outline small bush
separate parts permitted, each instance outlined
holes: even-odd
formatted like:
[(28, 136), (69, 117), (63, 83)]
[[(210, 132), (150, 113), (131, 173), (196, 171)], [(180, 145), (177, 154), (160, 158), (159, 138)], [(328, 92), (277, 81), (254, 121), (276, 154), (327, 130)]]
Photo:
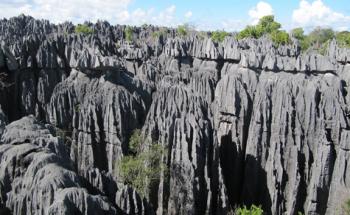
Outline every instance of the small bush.
[(273, 44), (280, 45), (285, 45), (291, 42), (290, 41), (289, 35), (288, 33), (284, 31), (278, 31), (280, 30), (276, 31), (275, 31), (270, 34), (270, 36), (272, 40), (275, 43)]
[(139, 150), (140, 152), (140, 148), (142, 140), (141, 135), (141, 130), (139, 129), (135, 129), (137, 130), (134, 130), (129, 140), (129, 153), (136, 154)]
[(265, 16), (260, 19), (258, 24), (257, 26), (258, 30), (262, 32), (263, 34), (267, 33), (268, 34), (273, 32), (276, 31), (281, 28), (281, 24), (277, 22), (275, 22), (274, 17), (273, 15), (267, 15), (269, 16)]
[(78, 24), (75, 28), (75, 33), (87, 34), (91, 34), (94, 33), (93, 29), (88, 26), (89, 25), (83, 24)]
[(216, 31), (212, 33), (211, 37), (214, 42), (223, 42), (225, 38), (225, 37), (229, 35), (227, 32), (223, 31)]
[(189, 28), (188, 24), (183, 24), (185, 25), (179, 25), (177, 28), (177, 34), (181, 36), (186, 36), (188, 34)]
[(350, 48), (350, 32), (346, 31), (342, 31), (344, 32), (340, 32), (336, 34), (336, 38), (337, 42), (340, 47), (345, 47)]
[(130, 42), (133, 40), (133, 31), (132, 27), (128, 26), (127, 26), (124, 31), (125, 37), (126, 40)]
[(160, 29), (160, 30), (153, 32), (152, 35), (153, 38), (157, 38), (164, 37), (165, 36), (167, 32), (166, 33), (166, 29)]
[(274, 16), (272, 15), (268, 15), (270, 16), (265, 16), (260, 19), (258, 24), (254, 26), (248, 26), (240, 32), (239, 33), (237, 36), (238, 39), (249, 38), (259, 38), (265, 34), (270, 34), (276, 31), (281, 28), (281, 24), (277, 22), (274, 21)]
[(249, 210), (246, 206), (240, 207), (242, 208), (237, 208), (235, 211), (235, 215), (263, 215), (263, 209), (262, 211), (261, 206), (258, 206), (252, 205)]
[(296, 28), (292, 30), (291, 33), (291, 34), (295, 39), (300, 40), (304, 40), (305, 38), (304, 32), (303, 28)]
[(240, 32), (238, 33), (237, 38), (238, 39), (250, 38), (254, 38), (256, 39), (261, 37), (264, 35), (269, 35), (275, 45), (284, 45), (290, 43), (290, 41), (289, 34), (284, 31), (278, 30), (281, 28), (281, 24), (275, 21), (273, 15), (268, 15), (270, 16), (265, 16), (260, 19), (258, 24), (254, 26), (248, 26)]
[(255, 27), (257, 26), (248, 26), (240, 32), (238, 33), (237, 38), (238, 39), (250, 38), (254, 38), (256, 39), (261, 37), (262, 36), (261, 31), (257, 31), (259, 30)]
[(342, 211), (343, 209), (344, 214), (349, 215), (350, 213), (350, 199), (349, 199), (345, 201), (342, 206)]
[(164, 147), (157, 144), (151, 143), (147, 150), (141, 150), (142, 138), (140, 130), (135, 130), (132, 135), (129, 142), (129, 151), (133, 153), (128, 156), (124, 156), (118, 164), (119, 175), (125, 183), (131, 185), (142, 197), (147, 197), (148, 193), (148, 188), (154, 186), (158, 182), (160, 175), (162, 171), (166, 172), (166, 166), (161, 162), (162, 155), (165, 151)]

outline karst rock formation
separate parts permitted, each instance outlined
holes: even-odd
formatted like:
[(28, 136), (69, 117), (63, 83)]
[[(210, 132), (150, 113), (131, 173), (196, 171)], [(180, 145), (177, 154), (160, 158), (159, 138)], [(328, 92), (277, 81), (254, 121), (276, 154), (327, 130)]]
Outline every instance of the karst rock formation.
[[(133, 43), (126, 41), (124, 31), (126, 26), (114, 26), (102, 21), (90, 25), (94, 34), (76, 34), (72, 23), (55, 24), (23, 15), (0, 21), (0, 213), (25, 215), (68, 214), (227, 214), (238, 205), (261, 205), (266, 214), (335, 214), (350, 197), (350, 105), (350, 50), (338, 47), (336, 41), (332, 41), (325, 56), (313, 52), (301, 53), (297, 40), (289, 45), (276, 47), (269, 38), (236, 40), (234, 36), (226, 37), (223, 42), (216, 42), (196, 32), (177, 37), (175, 29), (165, 29), (165, 34), (155, 37), (153, 33), (160, 30), (157, 26), (134, 27)], [(140, 128), (144, 137), (169, 149), (161, 157), (170, 172), (159, 176), (158, 186), (152, 188), (153, 195), (145, 199), (134, 189), (118, 179), (117, 163), (127, 153), (130, 134)]]

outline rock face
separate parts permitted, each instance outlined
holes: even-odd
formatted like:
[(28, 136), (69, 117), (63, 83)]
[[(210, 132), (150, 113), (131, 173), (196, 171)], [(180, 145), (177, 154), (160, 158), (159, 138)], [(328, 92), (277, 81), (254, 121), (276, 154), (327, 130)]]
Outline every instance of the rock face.
[[(350, 145), (349, 115), (350, 51), (337, 46), (335, 41), (331, 42), (326, 57), (316, 53), (302, 54), (297, 44), (275, 47), (268, 38), (237, 40), (230, 36), (221, 43), (217, 43), (194, 32), (185, 37), (178, 37), (174, 29), (159, 29), (153, 26), (134, 28), (134, 42), (125, 41), (124, 26), (111, 26), (107, 22), (87, 23), (95, 32), (88, 35), (74, 33), (74, 25), (70, 23), (55, 25), (25, 16), (20, 16), (0, 21), (0, 212), (16, 214), (228, 214), (238, 205), (261, 205), (266, 214), (327, 214), (342, 213), (343, 205), (350, 197), (350, 170), (348, 166)], [(157, 184), (151, 187), (150, 195), (143, 198), (133, 188), (119, 180), (117, 167), (121, 158), (127, 154), (130, 135), (134, 129), (141, 129), (145, 139), (164, 146), (167, 150), (161, 155), (167, 170), (161, 173)], [(154, 37), (154, 32), (162, 32), (159, 37)]]

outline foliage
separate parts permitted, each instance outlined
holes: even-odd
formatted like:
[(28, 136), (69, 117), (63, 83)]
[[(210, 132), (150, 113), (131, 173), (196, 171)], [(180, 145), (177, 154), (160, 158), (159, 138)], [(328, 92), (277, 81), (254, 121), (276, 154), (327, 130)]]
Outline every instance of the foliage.
[(281, 28), (281, 24), (277, 22), (274, 21), (274, 16), (272, 15), (267, 15), (269, 16), (265, 16), (260, 19), (258, 24), (257, 27), (259, 32), (260, 30), (262, 34), (268, 33), (268, 34), (273, 32), (276, 31)]
[(146, 197), (148, 193), (148, 188), (155, 185), (158, 182), (161, 171), (166, 171), (166, 166), (162, 162), (161, 158), (163, 153), (165, 153), (165, 148), (157, 144), (151, 143), (147, 150), (142, 150), (141, 148), (142, 138), (140, 130), (135, 130), (130, 138), (129, 147), (130, 147), (129, 151), (133, 153), (133, 154), (123, 157), (120, 162), (118, 166), (120, 177), (123, 179), (124, 183), (131, 185), (138, 193), (144, 197)]
[(323, 55), (326, 53), (330, 40), (332, 40), (335, 36), (335, 34), (333, 30), (329, 28), (322, 28), (318, 27), (308, 34), (309, 35), (304, 35), (304, 32), (302, 28), (299, 28), (293, 29), (291, 33), (293, 37), (299, 40), (302, 51), (307, 51), (305, 50), (313, 49), (317, 51), (321, 54)]
[(129, 152), (133, 154), (135, 154), (139, 151), (140, 151), (141, 144), (142, 140), (141, 135), (141, 130), (139, 129), (135, 129), (132, 134), (129, 140)]
[(346, 215), (350, 214), (350, 199), (346, 200), (344, 204), (343, 203), (342, 207), (344, 214), (348, 214)]
[(89, 25), (83, 24), (78, 24), (75, 28), (75, 33), (90, 34), (94, 33), (93, 29), (88, 26)]
[(278, 30), (281, 28), (281, 24), (275, 21), (273, 15), (268, 15), (270, 16), (265, 16), (260, 19), (258, 24), (254, 26), (248, 26), (240, 32), (238, 33), (237, 38), (237, 39), (250, 38), (256, 38), (256, 39), (261, 37), (264, 35), (269, 35), (273, 42), (277, 45), (283, 45), (289, 43), (290, 41), (289, 34), (284, 31)]
[(252, 38), (258, 38), (262, 36), (260, 31), (259, 33), (258, 30), (256, 26), (248, 26), (240, 32), (238, 33), (237, 38), (237, 39)]
[(70, 132), (70, 131), (58, 128), (56, 128), (56, 136), (61, 138), (63, 141), (63, 142), (67, 144), (67, 143), (71, 141), (71, 138), (72, 132)]
[(317, 49), (319, 49), (322, 45), (323, 44), (329, 40), (333, 39), (335, 35), (334, 31), (332, 29), (328, 28), (321, 28), (319, 27), (315, 29), (308, 35), (308, 39), (311, 46), (312, 45)]
[(152, 37), (155, 38), (157, 38), (164, 37), (166, 34), (167, 33), (165, 28), (163, 29), (161, 29), (152, 33)]
[(148, 28), (150, 26), (146, 23), (145, 23), (141, 25), (141, 28)]
[(296, 28), (291, 31), (291, 35), (298, 40), (304, 40), (306, 36), (305, 37), (303, 28)]
[(262, 206), (258, 206), (252, 205), (249, 210), (246, 206), (240, 207), (242, 208), (237, 208), (235, 212), (236, 215), (263, 215), (263, 211), (261, 207)]
[(79, 103), (74, 106), (75, 112), (80, 112), (80, 104)]
[(289, 34), (287, 32), (283, 31), (275, 31), (273, 32), (272, 32), (270, 36), (271, 38), (274, 43), (274, 44), (279, 45), (284, 45), (289, 43), (290, 41)]
[(127, 26), (124, 31), (125, 37), (126, 40), (130, 42), (133, 40), (133, 31), (132, 27), (128, 26)]
[(223, 42), (225, 38), (225, 37), (229, 35), (227, 32), (223, 31), (216, 31), (212, 33), (211, 37), (214, 42)]
[(204, 31), (201, 31), (197, 33), (197, 37), (202, 40), (203, 40), (208, 37), (208, 33)]
[(190, 28), (188, 24), (182, 24), (184, 25), (179, 25), (177, 28), (177, 34), (181, 36), (186, 36), (188, 34), (189, 28)]
[(340, 47), (345, 47), (350, 48), (350, 32), (346, 31), (341, 31), (343, 32), (340, 32), (336, 34), (336, 38), (337, 42)]

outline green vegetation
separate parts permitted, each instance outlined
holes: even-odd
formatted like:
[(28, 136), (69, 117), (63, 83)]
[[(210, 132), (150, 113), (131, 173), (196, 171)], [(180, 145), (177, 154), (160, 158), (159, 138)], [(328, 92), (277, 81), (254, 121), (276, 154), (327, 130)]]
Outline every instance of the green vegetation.
[(211, 37), (214, 42), (223, 42), (225, 38), (225, 37), (229, 35), (227, 32), (223, 31), (216, 31), (212, 33)]
[(237, 39), (250, 38), (256, 38), (256, 39), (261, 37), (264, 35), (269, 35), (273, 42), (277, 45), (282, 45), (290, 43), (290, 41), (289, 34), (284, 31), (278, 29), (280, 29), (281, 28), (281, 24), (275, 21), (273, 15), (268, 15), (270, 16), (265, 16), (260, 19), (258, 24), (254, 26), (248, 26), (240, 32), (238, 33), (237, 38)]
[(56, 128), (56, 136), (61, 138), (65, 144), (69, 144), (67, 143), (71, 142), (71, 138), (72, 132), (70, 132), (70, 131), (58, 128)]
[(273, 44), (280, 45), (284, 45), (290, 43), (290, 38), (288, 33), (284, 31), (275, 31), (270, 34), (271, 40), (275, 43)]
[(142, 150), (142, 141), (143, 139), (140, 130), (135, 130), (130, 138), (129, 143), (129, 149), (130, 155), (123, 157), (118, 166), (119, 173), (121, 178), (123, 179), (124, 183), (131, 185), (138, 193), (144, 197), (147, 197), (148, 193), (148, 188), (154, 186), (158, 182), (160, 175), (161, 171), (166, 171), (166, 166), (162, 162), (161, 157), (164, 152), (165, 148), (157, 144), (151, 143), (147, 150)]
[(74, 106), (75, 112), (80, 112), (80, 104), (79, 103)]
[(208, 37), (208, 33), (204, 31), (201, 31), (197, 33), (197, 37), (202, 40), (203, 40)]
[(299, 40), (304, 40), (306, 36), (305, 37), (303, 28), (296, 28), (291, 31), (291, 35), (295, 38)]
[(350, 32), (346, 31), (343, 31), (336, 34), (336, 36), (337, 43), (338, 43), (340, 47), (343, 47), (350, 48)]
[(186, 36), (188, 33), (190, 28), (188, 24), (182, 24), (184, 25), (179, 25), (177, 28), (177, 34), (181, 36)]
[(94, 33), (93, 29), (88, 26), (89, 25), (83, 24), (78, 24), (75, 28), (75, 33), (80, 34), (78, 33), (85, 34), (90, 34)]
[(130, 42), (133, 40), (133, 31), (132, 27), (128, 26), (127, 26), (124, 31), (125, 37), (126, 40)]
[(342, 204), (342, 209), (344, 213), (344, 214), (349, 215), (350, 213), (350, 199), (348, 199), (348, 201), (347, 199), (343, 205)]
[(327, 29), (320, 28), (318, 27), (311, 32), (307, 35), (304, 35), (304, 32), (302, 28), (298, 28), (291, 30), (291, 34), (295, 39), (299, 40), (302, 51), (305, 51), (311, 49), (315, 50), (321, 54), (323, 55), (325, 54), (328, 47), (330, 41), (335, 37), (335, 33), (332, 29), (326, 28)]
[(239, 208), (238, 207), (235, 211), (235, 215), (263, 215), (263, 209), (262, 211), (261, 206), (258, 206), (252, 205), (249, 210), (246, 206)]
[(147, 27), (151, 26), (146, 23), (145, 23), (141, 25), (141, 28), (149, 28)]
[(152, 33), (152, 37), (154, 38), (157, 38), (164, 37), (167, 33), (165, 28), (163, 28), (159, 30)]
[(136, 153), (140, 151), (141, 149), (140, 150), (142, 139), (141, 134), (141, 130), (139, 129), (135, 129), (137, 130), (134, 130), (130, 138), (129, 139), (129, 153), (136, 155)]

